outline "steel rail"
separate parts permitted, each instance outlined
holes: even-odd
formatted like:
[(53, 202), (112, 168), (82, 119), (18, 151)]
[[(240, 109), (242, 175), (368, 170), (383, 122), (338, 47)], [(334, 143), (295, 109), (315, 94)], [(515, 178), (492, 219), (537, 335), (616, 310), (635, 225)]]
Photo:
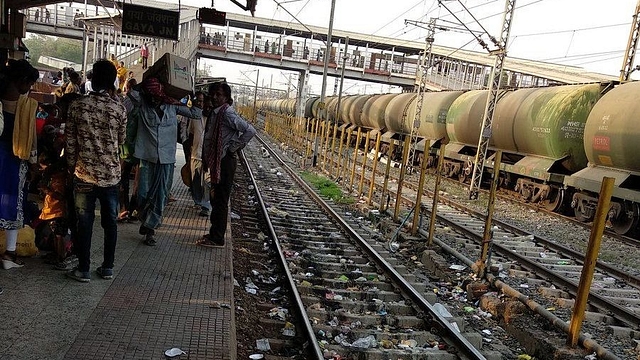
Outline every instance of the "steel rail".
[[(524, 267), (532, 271), (539, 276), (547, 279), (566, 288), (572, 295), (576, 295), (578, 285), (574, 282), (567, 279), (563, 276), (545, 267), (540, 265), (526, 257), (516, 253), (494, 241), (493, 246), (493, 251), (499, 253), (503, 256), (510, 258), (515, 258)], [(590, 291), (589, 298), (589, 303), (601, 310), (612, 314), (620, 320), (636, 328), (640, 327), (640, 318), (637, 314), (614, 303), (601, 296)], [(447, 225), (460, 231), (478, 242), (482, 242), (482, 234), (479, 233), (443, 216), (438, 215), (439, 219)]]
[[(307, 314), (305, 306), (299, 293), (295, 282), (287, 264), (282, 246), (271, 221), (264, 201), (260, 192), (257, 182), (245, 156), (243, 154), (242, 160), (256, 192), (256, 199), (265, 217), (266, 223), (279, 255), (279, 260), (284, 270), (296, 304), (304, 323), (305, 331), (311, 343), (312, 351), (317, 360), (324, 360), (324, 354), (320, 347), (310, 320)], [(263, 139), (258, 135), (254, 136), (267, 147)]]
[(448, 320), (438, 313), (432, 305), (395, 270), (393, 266), (389, 263), (363, 238), (332, 208), (305, 182), (301, 180), (298, 174), (280, 158), (270, 146), (258, 135), (256, 136), (270, 153), (275, 158), (280, 162), (284, 170), (288, 172), (297, 183), (331, 216), (339, 222), (343, 228), (362, 248), (395, 282), (403, 293), (413, 301), (421, 310), (426, 312), (440, 324), (446, 333), (441, 335), (452, 344), (461, 352), (458, 354), (464, 358), (481, 360), (486, 358), (457, 330), (450, 324)]
[[(546, 237), (533, 234), (534, 237), (533, 241), (541, 244), (559, 253), (573, 258), (579, 263), (584, 264), (584, 254), (560, 244)], [(630, 284), (640, 288), (640, 277), (630, 274), (612, 266), (597, 260), (596, 266), (600, 270), (616, 277)], [(458, 209), (476, 216), (481, 219), (486, 215), (478, 211), (469, 208), (452, 200), (441, 197), (441, 202)], [(495, 225), (519, 235), (533, 235), (503, 220), (496, 220), (495, 218), (491, 220)], [(431, 213), (430, 209), (424, 209), (427, 213)], [(428, 193), (432, 196), (431, 192)]]

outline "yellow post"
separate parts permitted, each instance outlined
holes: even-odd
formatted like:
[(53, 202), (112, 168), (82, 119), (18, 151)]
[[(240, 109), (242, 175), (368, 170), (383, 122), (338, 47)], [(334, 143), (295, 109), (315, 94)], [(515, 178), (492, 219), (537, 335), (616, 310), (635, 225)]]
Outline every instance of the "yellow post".
[(403, 183), (406, 172), (408, 159), (409, 149), (411, 138), (410, 136), (404, 136), (403, 153), (399, 178), (398, 179), (396, 196), (396, 200), (393, 218), (393, 220), (397, 222), (399, 216), (400, 206), (402, 198), (402, 191)]
[(592, 281), (598, 255), (610, 205), (610, 201), (616, 179), (608, 177), (604, 177), (602, 182), (598, 204), (591, 232), (585, 260), (583, 267), (570, 323), (569, 335), (567, 341), (569, 346), (576, 347), (585, 313), (589, 291)]
[(358, 127), (358, 130), (356, 139), (356, 143), (354, 147), (353, 163), (350, 178), (349, 187), (349, 191), (350, 193), (353, 189), (353, 185), (355, 177), (355, 174), (357, 162), (357, 153), (358, 151), (362, 133), (361, 127)]
[(293, 117), (288, 117), (282, 129), (281, 130), (282, 136), (284, 140), (283, 142), (286, 144), (290, 144), (292, 139), (291, 138), (291, 134), (293, 133), (294, 119)]
[(499, 171), (501, 163), (502, 151), (497, 151), (494, 157), (493, 170), (493, 174), (487, 210), (487, 214), (485, 221), (481, 253), (480, 263), (478, 267), (478, 276), (482, 279), (485, 275), (487, 266), (489, 266), (488, 262), (490, 251), (492, 244), (492, 230), (491, 232), (493, 214), (494, 214), (495, 195), (499, 179)]
[(308, 133), (307, 128), (309, 120), (310, 119), (301, 119), (298, 130), (298, 132), (295, 137), (298, 139), (298, 151), (299, 149), (302, 154), (306, 148), (307, 134)]
[(312, 156), (316, 157), (316, 162), (318, 154), (314, 152), (317, 150), (314, 149), (316, 141), (316, 139), (319, 139), (319, 135), (321, 123), (321, 119), (316, 119), (314, 125), (312, 141), (310, 145), (311, 147)]
[[(426, 169), (427, 159), (423, 156), (421, 163), (420, 170), (420, 174), (418, 188), (414, 208), (413, 221), (411, 229), (411, 235), (416, 235), (418, 229), (419, 219), (421, 212), (421, 204), (422, 206), (421, 200), (424, 189), (424, 185), (426, 177)], [(425, 150), (429, 149), (428, 148), (425, 142)]]
[[(339, 147), (338, 153), (337, 156), (338, 156), (336, 164), (336, 181), (340, 181), (341, 173), (342, 162), (343, 150), (343, 143), (345, 139), (345, 130), (347, 129), (343, 129), (341, 132)], [(348, 131), (350, 135), (350, 130), (348, 130)]]
[(300, 141), (302, 140), (300, 136), (295, 136), (295, 134), (302, 134), (302, 127), (304, 123), (304, 119), (300, 118), (298, 118), (295, 123), (294, 122), (293, 128), (291, 131), (291, 147), (295, 149), (300, 149), (300, 145), (301, 145)]
[(311, 151), (313, 136), (312, 137), (314, 121), (313, 119), (308, 119), (305, 124), (304, 135), (304, 143), (305, 145), (303, 157), (306, 159), (309, 155)]
[[(346, 187), (347, 182), (348, 170), (349, 159), (350, 143), (353, 130), (354, 129), (350, 128), (347, 134), (347, 138), (345, 144), (345, 153), (344, 157), (343, 166), (341, 166), (340, 173), (340, 177), (344, 178), (343, 186), (344, 184)], [(342, 174), (344, 171), (344, 177)]]
[(305, 160), (310, 154), (312, 150), (313, 138), (313, 133), (315, 128), (315, 124), (316, 120), (315, 119), (311, 119), (307, 122), (305, 130), (305, 145), (306, 143), (304, 156)]
[(330, 166), (330, 169), (329, 174), (332, 175), (333, 173), (332, 169), (337, 169), (335, 158), (336, 155), (334, 151), (335, 149), (335, 139), (336, 141), (338, 127), (339, 127), (337, 123), (335, 123), (333, 129), (333, 133), (331, 141), (330, 151), (331, 157), (331, 164), (335, 166)]
[(374, 189), (376, 182), (376, 174), (379, 154), (381, 138), (381, 133), (382, 132), (378, 131), (376, 139), (375, 152), (372, 168), (372, 173), (369, 190), (367, 204), (371, 206)]
[(444, 161), (444, 157), (446, 144), (443, 143), (439, 150), (439, 158), (437, 166), (436, 175), (436, 179), (434, 188), (434, 192), (432, 206), (430, 219), (428, 241), (428, 245), (431, 246), (433, 245), (433, 239), (435, 228), (435, 223), (437, 215), (437, 206), (439, 199), (439, 193), (440, 183), (442, 176), (442, 170)]
[(267, 113), (265, 116), (264, 123), (264, 129), (267, 134), (269, 130), (270, 114), (271, 113)]
[(286, 117), (281, 117), (279, 120), (278, 127), (275, 132), (276, 134), (275, 139), (282, 141), (282, 130), (281, 132), (282, 127), (286, 124)]
[(322, 136), (321, 146), (322, 156), (322, 168), (323, 172), (326, 172), (327, 159), (328, 141), (328, 137), (330, 124), (329, 120), (325, 120), (327, 121), (323, 121), (321, 136)]
[(388, 152), (387, 161), (384, 178), (383, 183), (383, 187), (381, 195), (380, 210), (381, 212), (386, 211), (385, 198), (388, 188), (388, 183), (391, 165), (392, 159), (392, 155), (394, 151), (395, 144), (393, 140), (392, 140), (389, 147)]
[(362, 192), (366, 170), (366, 166), (368, 157), (367, 157), (369, 149), (368, 150), (369, 138), (369, 131), (366, 131), (364, 135), (365, 143), (364, 152), (363, 157), (361, 174), (358, 189), (358, 196), (362, 196)]

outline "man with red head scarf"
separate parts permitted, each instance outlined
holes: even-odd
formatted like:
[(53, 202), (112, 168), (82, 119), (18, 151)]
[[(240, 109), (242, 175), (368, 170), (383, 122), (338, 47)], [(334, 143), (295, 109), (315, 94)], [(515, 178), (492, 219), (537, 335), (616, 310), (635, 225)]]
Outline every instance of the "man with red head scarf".
[(200, 118), (203, 110), (197, 105), (190, 108), (165, 94), (162, 84), (155, 78), (148, 78), (139, 86), (133, 88), (127, 95), (124, 102), (128, 115), (128, 121), (133, 123), (128, 125), (127, 140), (133, 147), (133, 157), (140, 159), (138, 191), (138, 216), (142, 223), (139, 230), (140, 234), (145, 236), (144, 244), (151, 246), (156, 246), (155, 231), (162, 223), (163, 212), (172, 186), (176, 149), (177, 128), (178, 124), (177, 115), (182, 115), (188, 118)]

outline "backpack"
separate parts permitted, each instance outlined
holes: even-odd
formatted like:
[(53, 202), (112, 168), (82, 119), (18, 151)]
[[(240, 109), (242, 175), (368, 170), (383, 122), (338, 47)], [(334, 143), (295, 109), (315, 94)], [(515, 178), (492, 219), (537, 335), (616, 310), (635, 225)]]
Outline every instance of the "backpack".
[(121, 158), (126, 161), (137, 162), (137, 159), (134, 157), (135, 143), (139, 121), (142, 121), (142, 113), (139, 101), (134, 98), (131, 94), (127, 94), (127, 97), (131, 102), (133, 106), (131, 110), (127, 114), (126, 137), (124, 144), (120, 145), (119, 152)]

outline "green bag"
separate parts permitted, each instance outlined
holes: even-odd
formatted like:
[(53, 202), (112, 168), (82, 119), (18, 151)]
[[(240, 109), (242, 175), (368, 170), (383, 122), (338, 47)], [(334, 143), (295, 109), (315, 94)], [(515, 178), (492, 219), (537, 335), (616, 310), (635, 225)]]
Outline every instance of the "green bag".
[(139, 102), (128, 93), (128, 97), (133, 104), (133, 108), (127, 115), (126, 135), (125, 142), (119, 146), (119, 152), (121, 159), (128, 161), (135, 161), (134, 153), (135, 149), (135, 142), (137, 134), (138, 124), (141, 120), (142, 115)]

